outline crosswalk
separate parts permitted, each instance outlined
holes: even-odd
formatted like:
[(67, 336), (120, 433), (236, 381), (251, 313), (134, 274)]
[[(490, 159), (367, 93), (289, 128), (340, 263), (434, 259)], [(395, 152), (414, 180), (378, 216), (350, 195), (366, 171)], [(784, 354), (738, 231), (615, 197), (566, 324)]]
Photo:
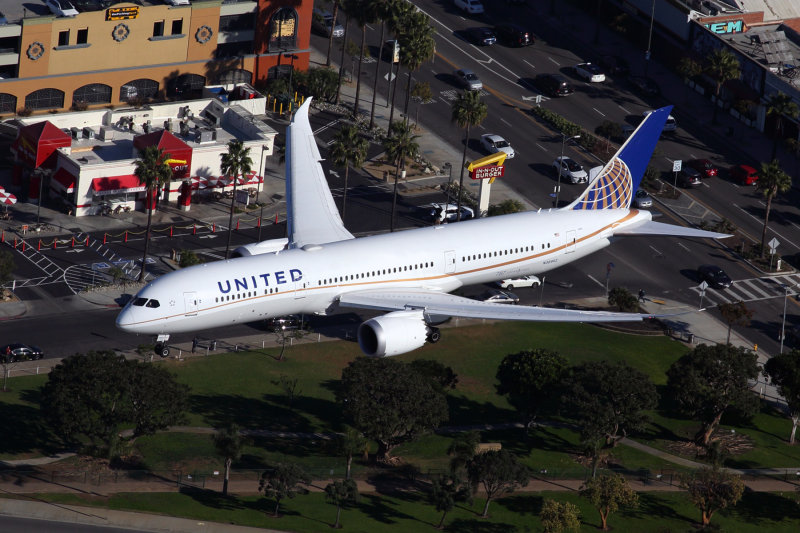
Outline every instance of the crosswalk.
[[(747, 279), (734, 281), (729, 289), (714, 289), (710, 287), (705, 289), (704, 305), (711, 306), (722, 303), (743, 302), (750, 302), (795, 295), (800, 294), (800, 274), (789, 274), (791, 275), (773, 276)], [(701, 291), (697, 285), (691, 288), (700, 297)]]

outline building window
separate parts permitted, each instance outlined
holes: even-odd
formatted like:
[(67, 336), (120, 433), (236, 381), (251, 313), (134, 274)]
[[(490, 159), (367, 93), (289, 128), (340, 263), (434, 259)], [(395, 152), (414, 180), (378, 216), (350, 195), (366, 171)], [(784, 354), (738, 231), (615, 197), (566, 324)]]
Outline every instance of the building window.
[(15, 113), (17, 100), (16, 96), (6, 93), (0, 93), (0, 113)]
[(251, 83), (252, 77), (252, 73), (249, 71), (241, 69), (233, 69), (225, 72), (220, 75), (218, 81), (221, 84)]
[(86, 44), (88, 41), (88, 28), (83, 28), (85, 29), (79, 29), (77, 32), (77, 37), (76, 44)]
[(185, 96), (196, 95), (202, 92), (206, 81), (204, 76), (193, 74), (184, 74), (167, 81), (167, 96)]
[(40, 89), (27, 95), (25, 99), (25, 107), (35, 110), (39, 109), (64, 108), (64, 92), (53, 88), (46, 88), (44, 89)]
[(280, 8), (272, 18), (270, 22), (269, 35), (269, 43), (268, 47), (271, 52), (296, 48), (297, 28), (297, 12), (292, 8)]
[(164, 35), (164, 21), (162, 20), (163, 21), (158, 21), (154, 23), (153, 30), (153, 36), (156, 37), (160, 37)]
[(177, 19), (179, 20), (173, 20), (172, 25), (172, 30), (171, 34), (174, 35), (179, 35), (183, 33), (182, 28), (182, 23), (183, 23), (182, 19)]
[[(149, 79), (138, 79), (127, 82), (120, 89), (120, 101), (126, 101), (134, 97), (135, 92), (135, 97), (147, 99), (156, 97), (159, 91), (159, 84), (157, 81)], [(132, 89), (126, 87), (128, 87), (134, 88)]]
[(63, 30), (65, 31), (60, 31), (58, 35), (58, 46), (68, 46), (69, 44), (69, 30)]
[(90, 104), (107, 103), (111, 103), (111, 87), (107, 85), (94, 83), (83, 86), (74, 91), (73, 96), (73, 104), (82, 103)]

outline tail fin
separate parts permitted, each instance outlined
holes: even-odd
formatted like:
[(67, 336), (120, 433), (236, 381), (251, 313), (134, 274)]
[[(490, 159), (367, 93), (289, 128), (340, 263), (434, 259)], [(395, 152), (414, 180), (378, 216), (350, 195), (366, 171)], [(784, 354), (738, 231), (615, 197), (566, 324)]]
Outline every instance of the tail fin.
[(650, 113), (611, 159), (591, 182), (583, 194), (564, 209), (577, 210), (589, 210), (629, 208), (635, 192), (638, 188), (664, 126), (670, 114), (672, 106), (668, 106)]

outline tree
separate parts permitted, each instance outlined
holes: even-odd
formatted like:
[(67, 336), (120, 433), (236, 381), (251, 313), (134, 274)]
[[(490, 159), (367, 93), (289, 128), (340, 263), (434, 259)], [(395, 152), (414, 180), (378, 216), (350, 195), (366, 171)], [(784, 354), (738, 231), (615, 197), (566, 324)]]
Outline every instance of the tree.
[(606, 474), (590, 479), (583, 484), (580, 494), (591, 502), (598, 511), (600, 516), (603, 532), (608, 530), (607, 520), (610, 514), (617, 511), (621, 507), (638, 507), (638, 494), (632, 490), (624, 478), (618, 474)]
[[(326, 57), (326, 66), (329, 67), (331, 66), (331, 53), (333, 48), (334, 34), (332, 26), (328, 39), (328, 47)], [(333, 0), (332, 24), (335, 26), (337, 19), (340, 2), (340, 0)]]
[(394, 231), (395, 216), (397, 197), (398, 183), (400, 168), (404, 165), (406, 157), (417, 158), (420, 147), (416, 141), (420, 136), (413, 134), (411, 128), (406, 124), (401, 121), (396, 121), (391, 123), (388, 136), (383, 141), (383, 147), (386, 152), (387, 158), (389, 162), (395, 163), (396, 167), (394, 181), (394, 185), (390, 225), (390, 231)]
[(146, 274), (146, 264), (151, 233), (152, 215), (156, 198), (161, 189), (172, 177), (172, 169), (166, 161), (172, 156), (156, 146), (149, 146), (141, 150), (135, 164), (134, 173), (139, 180), (140, 184), (146, 187), (146, 206), (148, 215), (146, 229), (143, 256), (139, 281), (144, 282)]
[(220, 170), (223, 175), (233, 180), (233, 193), (230, 206), (228, 235), (225, 254), (225, 259), (229, 258), (231, 240), (233, 228), (233, 220), (236, 198), (236, 188), (240, 175), (251, 173), (253, 162), (249, 155), (251, 148), (245, 148), (242, 140), (235, 139), (228, 142), (227, 147), (227, 152), (220, 154), (221, 163)]
[(466, 161), (467, 150), (469, 143), (471, 127), (480, 125), (486, 117), (488, 113), (488, 107), (486, 103), (482, 102), (479, 91), (464, 91), (456, 100), (453, 105), (452, 110), (451, 120), (457, 123), (460, 128), (465, 129), (464, 146), (459, 182), (459, 191), (457, 207), (457, 221), (460, 221), (464, 173)]
[(67, 444), (83, 444), (87, 442), (92, 450), (106, 457), (116, 454), (121, 425), (133, 425), (133, 437), (151, 434), (170, 425), (182, 422), (184, 411), (188, 403), (188, 387), (179, 384), (165, 369), (136, 361), (130, 361), (110, 351), (74, 355), (66, 358), (51, 371), (40, 395), (40, 406), (50, 427)]
[(353, 457), (357, 454), (364, 454), (368, 448), (368, 441), (361, 432), (351, 427), (347, 427), (345, 433), (340, 436), (338, 444), (339, 453), (346, 458), (346, 478), (348, 481), (351, 477), (351, 468)]
[(524, 205), (519, 201), (515, 199), (507, 199), (498, 204), (492, 204), (489, 206), (487, 216), (496, 216), (513, 213), (520, 212), (525, 210)]
[(377, 2), (370, 0), (348, 0), (348, 4), (345, 8), (348, 13), (352, 11), (357, 22), (361, 29), (361, 42), (359, 56), (358, 69), (356, 79), (356, 91), (353, 109), (353, 118), (357, 121), (360, 98), (361, 73), (366, 47), (366, 26), (378, 20), (382, 10)]
[(726, 412), (735, 411), (744, 418), (750, 418), (757, 412), (759, 404), (758, 399), (750, 390), (748, 380), (757, 378), (759, 372), (756, 354), (743, 348), (729, 345), (718, 345), (710, 346), (701, 344), (671, 365), (667, 372), (669, 393), (676, 402), (681, 412), (701, 422), (701, 427), (695, 438), (698, 443), (707, 448), (712, 435)]
[(362, 168), (367, 156), (368, 142), (359, 133), (355, 125), (351, 124), (346, 124), (335, 135), (330, 150), (329, 155), (334, 165), (338, 167), (344, 167), (345, 173), (344, 188), (342, 206), (342, 219), (345, 219), (346, 209), (346, 203), (348, 188), (349, 168), (352, 166), (357, 169)]
[(309, 95), (324, 101), (330, 102), (335, 96), (337, 88), (338, 78), (338, 74), (330, 68), (326, 67), (311, 68), (306, 73), (304, 78), (306, 91)]
[(280, 501), (287, 498), (293, 498), (298, 494), (304, 494), (308, 491), (300, 486), (301, 483), (307, 485), (311, 483), (310, 476), (298, 465), (291, 463), (277, 463), (271, 468), (262, 473), (259, 484), (259, 492), (263, 492), (265, 498), (274, 499), (276, 503), (273, 516), (278, 518)]
[[(388, 6), (388, 12), (389, 16), (387, 22), (389, 28), (397, 41), (399, 42), (401, 51), (410, 44), (405, 41), (409, 34), (408, 27), (410, 21), (415, 20), (411, 17), (417, 8), (412, 3), (405, 0), (396, 0)], [(390, 74), (389, 78), (392, 79), (392, 84), (389, 121), (391, 125), (393, 121), (395, 106), (395, 98), (397, 90), (397, 85), (400, 75), (400, 68), (401, 62), (398, 61), (397, 74), (392, 78), (390, 66)]]
[(343, 370), (340, 387), (337, 391), (337, 399), (343, 404), (345, 417), (367, 437), (378, 442), (378, 460), (386, 461), (394, 447), (401, 443), (414, 440), (420, 435), (434, 429), (448, 418), (448, 410), (444, 394), (435, 390), (430, 381), (412, 369), (409, 365), (393, 359), (359, 357)]
[[(395, 0), (367, 0), (371, 5), (368, 9), (374, 9), (378, 19), (381, 23), (381, 30), (379, 42), (379, 48), (378, 59), (376, 62), (375, 73), (373, 81), (372, 94), (373, 94), (371, 106), (369, 129), (373, 129), (374, 125), (374, 121), (376, 98), (378, 93), (377, 88), (377, 84), (380, 77), (380, 68), (383, 56), (383, 51), (386, 25), (386, 21), (391, 19), (391, 14), (397, 1)], [(390, 62), (390, 72), (393, 65)]]
[(429, 82), (416, 82), (414, 85), (410, 93), (411, 96), (417, 104), (415, 119), (415, 126), (419, 121), (419, 113), (420, 105), (432, 100), (433, 96)]
[(480, 432), (473, 430), (466, 432), (460, 433), (456, 435), (447, 450), (447, 454), (451, 457), (450, 464), (450, 470), (452, 474), (457, 475), (465, 468), (476, 454), (476, 450), (480, 441)]
[(559, 400), (557, 392), (567, 374), (568, 362), (558, 353), (543, 349), (521, 351), (514, 354), (506, 355), (499, 365), (496, 376), (498, 381), (497, 392), (508, 397), (509, 402), (522, 416), (526, 429), (531, 425), (542, 410), (550, 410), (558, 406)]
[(683, 477), (682, 483), (688, 492), (691, 501), (701, 512), (701, 525), (707, 526), (715, 512), (736, 505), (742, 497), (745, 488), (740, 476), (717, 468), (701, 468)]
[(403, 33), (400, 38), (404, 45), (400, 51), (400, 63), (407, 68), (406, 100), (404, 108), (405, 122), (408, 123), (408, 111), (411, 93), (412, 73), (418, 70), (421, 65), (433, 57), (435, 50), (435, 42), (433, 36), (435, 32), (428, 15), (420, 11), (413, 11), (407, 18)]
[(429, 494), (429, 502), (435, 506), (436, 510), (443, 513), (436, 529), (443, 529), (444, 523), (447, 513), (455, 507), (456, 501), (471, 502), (471, 495), (468, 484), (465, 484), (457, 475), (435, 475), (431, 481), (431, 490)]
[(530, 475), (529, 468), (517, 462), (517, 458), (505, 449), (497, 451), (489, 451), (475, 455), (467, 466), (468, 476), (474, 492), (481, 484), (486, 494), (486, 502), (481, 516), (487, 519), (489, 505), (491, 501), (500, 495), (513, 492), (516, 488), (527, 486)]
[(0, 250), (0, 285), (4, 285), (10, 281), (12, 277), (12, 274), (16, 267), (13, 254), (7, 250)]
[(769, 163), (761, 163), (761, 171), (756, 186), (763, 196), (765, 201), (764, 222), (762, 230), (761, 245), (761, 256), (764, 257), (766, 252), (766, 239), (768, 222), (773, 198), (779, 193), (784, 193), (790, 190), (792, 185), (792, 180), (790, 176), (781, 169), (779, 160), (774, 159)]
[(747, 308), (745, 304), (741, 301), (736, 302), (722, 303), (717, 306), (720, 313), (723, 318), (728, 325), (727, 338), (726, 344), (730, 344), (730, 340), (732, 328), (733, 325), (746, 326), (750, 324), (750, 321), (753, 315), (753, 311)]
[(623, 287), (617, 287), (610, 290), (608, 296), (608, 301), (609, 305), (617, 307), (620, 312), (634, 312), (638, 310), (638, 298), (625, 288)]
[(779, 92), (770, 96), (768, 101), (767, 114), (769, 116), (775, 117), (775, 127), (772, 151), (770, 160), (774, 161), (776, 159), (778, 143), (783, 134), (783, 122), (785, 116), (795, 120), (800, 112), (800, 110), (797, 105), (793, 100), (791, 96), (779, 91)]
[(222, 496), (227, 496), (231, 466), (232, 462), (240, 458), (244, 444), (244, 440), (237, 424), (231, 422), (216, 431), (212, 437), (217, 454), (221, 456), (224, 460), (225, 468)]
[(721, 87), (730, 80), (738, 79), (740, 75), (740, 65), (738, 60), (735, 55), (726, 49), (722, 48), (715, 50), (708, 55), (706, 59), (705, 71), (715, 82), (715, 100), (713, 108), (712, 122), (717, 123), (717, 112), (720, 100)]
[(786, 401), (792, 423), (792, 428), (789, 440), (789, 444), (795, 444), (796, 429), (800, 423), (800, 351), (794, 350), (792, 352), (779, 354), (772, 357), (765, 364), (764, 369), (765, 373), (777, 387), (778, 392)]
[[(702, 65), (694, 59), (690, 57), (683, 57), (679, 62), (677, 66), (677, 73), (685, 80), (689, 80), (702, 73), (703, 69)], [(685, 99), (688, 100), (688, 84), (685, 87)]]
[(331, 504), (336, 505), (337, 509), (336, 520), (332, 527), (337, 530), (341, 527), (340, 520), (341, 509), (357, 502), (358, 498), (358, 491), (356, 482), (350, 479), (344, 480), (337, 480), (325, 486), (324, 490), (326, 495), (326, 501)]
[(421, 375), (429, 379), (436, 390), (443, 393), (447, 389), (455, 389), (458, 382), (458, 377), (450, 366), (446, 366), (437, 360), (421, 359), (415, 359), (409, 363), (411, 367)]
[(543, 501), (542, 509), (539, 515), (542, 525), (544, 533), (560, 533), (568, 531), (578, 531), (580, 528), (580, 512), (577, 506), (568, 502), (560, 502), (548, 498)]

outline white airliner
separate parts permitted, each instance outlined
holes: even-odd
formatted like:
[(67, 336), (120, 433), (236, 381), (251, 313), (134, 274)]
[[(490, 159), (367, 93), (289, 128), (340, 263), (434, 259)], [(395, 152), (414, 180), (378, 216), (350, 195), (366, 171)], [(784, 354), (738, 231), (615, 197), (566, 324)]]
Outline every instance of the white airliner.
[(641, 320), (645, 315), (596, 311), (583, 311), (486, 303), (448, 294), (459, 287), (546, 272), (584, 257), (609, 245), (613, 237), (624, 235), (667, 235), (718, 239), (725, 235), (651, 221), (651, 212), (629, 208), (671, 108), (667, 107), (651, 113), (591, 182), (583, 195), (566, 207), (471, 220), (355, 239), (344, 227), (320, 165), (321, 158), (308, 118), (310, 99), (298, 109), (287, 133), (286, 162), (288, 239), (269, 240), (237, 249), (238, 257), (170, 272), (149, 283), (122, 309), (115, 324), (124, 331), (157, 335), (156, 352), (168, 356), (167, 340), (172, 333), (197, 331), (293, 314), (328, 314), (341, 307), (387, 311), (384, 315), (364, 321), (358, 329), (358, 341), (365, 354), (378, 357), (399, 355), (440, 339), (437, 325), (451, 317), (544, 321), (594, 322)]

